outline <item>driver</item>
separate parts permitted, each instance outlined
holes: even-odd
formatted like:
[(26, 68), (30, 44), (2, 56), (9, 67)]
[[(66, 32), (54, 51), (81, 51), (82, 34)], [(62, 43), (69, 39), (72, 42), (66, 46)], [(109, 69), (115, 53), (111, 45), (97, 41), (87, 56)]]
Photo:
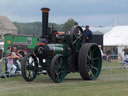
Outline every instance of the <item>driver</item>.
[(75, 32), (76, 35), (79, 35), (81, 33), (79, 29), (75, 27), (78, 27), (78, 25), (79, 27), (78, 22), (77, 23), (75, 20), (74, 25), (71, 30), (71, 32)]

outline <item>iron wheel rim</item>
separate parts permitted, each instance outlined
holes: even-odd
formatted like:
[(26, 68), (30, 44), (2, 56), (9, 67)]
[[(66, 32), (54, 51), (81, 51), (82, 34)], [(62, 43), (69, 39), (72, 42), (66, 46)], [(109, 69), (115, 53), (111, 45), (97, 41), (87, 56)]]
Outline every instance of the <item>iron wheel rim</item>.
[(92, 46), (88, 52), (87, 57), (88, 73), (88, 74), (93, 80), (97, 78), (99, 76), (101, 69), (101, 65), (102, 63), (101, 60), (102, 62), (101, 58), (102, 60), (100, 50), (99, 51), (98, 47), (96, 47)]
[(64, 57), (63, 56), (59, 56), (55, 61), (55, 78), (57, 81), (58, 82), (62, 82), (63, 81), (65, 76), (66, 76), (67, 71), (66, 70), (66, 65), (64, 63)]
[[(34, 61), (34, 57), (33, 59), (32, 56), (30, 56), (26, 59), (26, 60), (25, 64), (26, 62), (25, 66), (25, 72), (26, 76), (29, 80), (33, 80), (35, 77), (35, 76), (37, 73), (36, 65)], [(30, 61), (31, 58), (32, 61)]]

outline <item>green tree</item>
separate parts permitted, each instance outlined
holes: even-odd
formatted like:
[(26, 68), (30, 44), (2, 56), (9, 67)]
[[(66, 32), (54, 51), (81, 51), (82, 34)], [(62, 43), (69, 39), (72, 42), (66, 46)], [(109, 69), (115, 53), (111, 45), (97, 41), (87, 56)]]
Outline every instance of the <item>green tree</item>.
[(65, 32), (69, 30), (73, 27), (75, 21), (71, 18), (72, 19), (68, 19), (63, 25), (62, 30)]
[(40, 35), (41, 33), (42, 28), (41, 23), (41, 22), (25, 23), (22, 23), (14, 22), (14, 24), (17, 28), (18, 30), (18, 34), (27, 34), (36, 35)]
[[(17, 27), (18, 31), (18, 34), (26, 34), (35, 35), (39, 35), (40, 36), (42, 32), (42, 26), (41, 22), (24, 23), (14, 22), (13, 22), (13, 24)], [(69, 30), (73, 27), (74, 23), (74, 20), (73, 19), (69, 19), (63, 24), (49, 23), (49, 28), (54, 29), (52, 30), (64, 31), (65, 32)]]

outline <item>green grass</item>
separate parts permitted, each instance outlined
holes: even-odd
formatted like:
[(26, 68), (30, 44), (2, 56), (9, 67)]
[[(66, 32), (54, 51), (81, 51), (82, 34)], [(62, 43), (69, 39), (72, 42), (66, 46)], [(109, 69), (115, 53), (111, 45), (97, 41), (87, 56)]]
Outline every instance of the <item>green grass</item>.
[[(55, 83), (46, 75), (40, 75), (32, 82), (27, 82), (20, 76), (12, 78), (6, 79), (1, 79), (0, 82), (0, 96), (127, 96), (128, 92), (128, 70), (124, 70), (120, 69), (120, 65), (118, 62), (114, 61), (109, 63), (107, 62), (103, 62), (103, 69), (98, 79), (93, 81), (83, 81), (78, 73), (73, 74), (73, 73), (66, 76), (65, 80), (61, 83)], [(109, 64), (109, 66), (113, 69), (109, 70), (106, 70), (105, 68), (107, 63)]]

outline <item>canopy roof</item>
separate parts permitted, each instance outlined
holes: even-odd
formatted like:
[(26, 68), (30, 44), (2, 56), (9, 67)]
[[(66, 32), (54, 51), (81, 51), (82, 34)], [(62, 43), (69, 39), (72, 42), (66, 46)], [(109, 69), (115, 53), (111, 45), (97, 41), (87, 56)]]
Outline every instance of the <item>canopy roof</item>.
[(111, 30), (104, 34), (104, 46), (128, 46), (128, 26), (116, 26), (111, 29)]

